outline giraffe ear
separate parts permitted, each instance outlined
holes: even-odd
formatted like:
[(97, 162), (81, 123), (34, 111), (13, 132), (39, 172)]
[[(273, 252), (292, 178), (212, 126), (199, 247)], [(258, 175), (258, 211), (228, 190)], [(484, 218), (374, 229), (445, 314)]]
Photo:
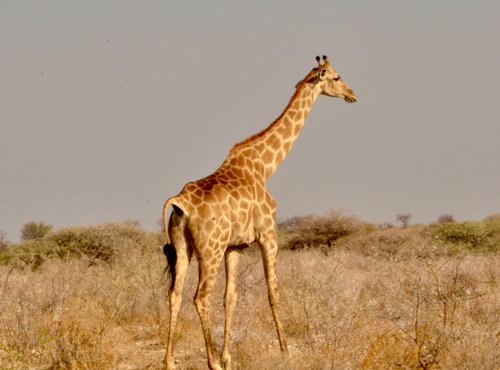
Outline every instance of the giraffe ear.
[[(315, 72), (318, 72), (313, 74), (305, 81), (308, 83), (316, 84), (317, 83), (321, 81), (325, 77), (321, 77), (322, 72), (317, 69), (314, 69)], [(302, 81), (301, 81), (296, 85), (296, 89), (298, 86)]]

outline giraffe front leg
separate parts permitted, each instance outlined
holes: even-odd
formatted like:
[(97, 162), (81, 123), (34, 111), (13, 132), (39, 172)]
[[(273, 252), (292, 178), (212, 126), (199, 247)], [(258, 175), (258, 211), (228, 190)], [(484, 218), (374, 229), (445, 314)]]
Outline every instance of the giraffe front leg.
[(230, 333), (233, 314), (237, 299), (236, 283), (237, 267), (238, 265), (240, 252), (234, 249), (226, 251), (225, 256), (226, 281), (225, 300), (225, 319), (224, 340), (224, 344), (222, 356), (222, 365), (225, 370), (231, 370), (231, 357), (229, 349), (230, 341)]
[(275, 229), (272, 229), (260, 237), (258, 241), (261, 248), (263, 259), (264, 269), (268, 287), (268, 297), (273, 316), (280, 345), (280, 348), (283, 353), (288, 353), (287, 343), (284, 335), (284, 331), (281, 319), (279, 296), (276, 272), (276, 259), (278, 248), (277, 237)]

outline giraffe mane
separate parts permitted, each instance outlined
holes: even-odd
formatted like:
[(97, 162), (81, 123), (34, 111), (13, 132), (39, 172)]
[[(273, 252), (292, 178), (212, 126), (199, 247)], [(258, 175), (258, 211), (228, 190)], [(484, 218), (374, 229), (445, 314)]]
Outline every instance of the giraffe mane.
[(293, 95), (290, 99), (287, 105), (279, 117), (274, 120), (268, 127), (257, 133), (234, 145), (230, 151), (229, 155), (234, 154), (236, 150), (244, 146), (249, 143), (258, 139), (262, 137), (278, 123), (289, 108), (300, 92), (304, 86), (318, 70), (317, 68), (313, 68), (302, 80), (302, 81), (298, 83), (295, 91)]

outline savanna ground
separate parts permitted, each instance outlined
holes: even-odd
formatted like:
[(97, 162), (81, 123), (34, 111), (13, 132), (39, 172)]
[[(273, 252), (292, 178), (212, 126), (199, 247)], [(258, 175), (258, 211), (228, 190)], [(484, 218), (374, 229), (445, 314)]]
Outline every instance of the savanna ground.
[[(481, 221), (456, 223), (450, 216), (435, 224), (410, 226), (403, 218), (403, 227), (376, 226), (338, 212), (325, 217), (313, 216), (294, 218), (279, 224), (280, 246), (278, 268), (283, 320), (290, 350), (288, 358), (281, 355), (269, 306), (260, 253), (257, 247), (251, 246), (242, 253), (238, 281), (238, 298), (232, 332), (233, 367), (237, 369), (500, 369), (500, 305), (498, 291), (500, 268), (500, 216), (491, 216)], [(161, 251), (160, 233), (146, 232), (136, 225), (115, 223), (50, 231), (46, 235), (4, 248), (0, 254), (0, 369), (161, 369), (164, 354), (168, 319), (166, 261)], [(194, 258), (186, 281), (175, 350), (178, 369), (206, 369), (206, 358), (200, 323), (192, 301), (197, 284), (197, 266)], [(223, 304), (224, 274), (222, 267), (212, 303), (213, 328), (217, 348), (221, 350), (224, 324)]]

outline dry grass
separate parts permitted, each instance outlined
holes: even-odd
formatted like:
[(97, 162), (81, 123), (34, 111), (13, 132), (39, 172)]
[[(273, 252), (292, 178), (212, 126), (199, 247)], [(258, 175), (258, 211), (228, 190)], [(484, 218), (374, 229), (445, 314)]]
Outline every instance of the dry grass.
[[(499, 257), (496, 252), (448, 254), (436, 251), (437, 246), (429, 243), (421, 229), (408, 228), (379, 231), (357, 235), (326, 251), (321, 249), (283, 250), (279, 254), (278, 271), (283, 309), (283, 319), (291, 353), (287, 359), (281, 355), (270, 311), (260, 255), (254, 247), (242, 254), (238, 283), (238, 298), (232, 333), (233, 365), (239, 369), (500, 369), (500, 305), (498, 291), (500, 268)], [(0, 369), (130, 369), (161, 368), (168, 316), (164, 270), (165, 260), (160, 247), (154, 248), (154, 237), (149, 247), (126, 243), (111, 262), (93, 261), (83, 258), (50, 258), (33, 270), (11, 263), (0, 267)], [(179, 369), (206, 369), (205, 351), (199, 321), (192, 301), (197, 281), (196, 261), (192, 262), (186, 283), (175, 351)], [(222, 348), (224, 272), (221, 272), (212, 305), (213, 328), (217, 348)]]

